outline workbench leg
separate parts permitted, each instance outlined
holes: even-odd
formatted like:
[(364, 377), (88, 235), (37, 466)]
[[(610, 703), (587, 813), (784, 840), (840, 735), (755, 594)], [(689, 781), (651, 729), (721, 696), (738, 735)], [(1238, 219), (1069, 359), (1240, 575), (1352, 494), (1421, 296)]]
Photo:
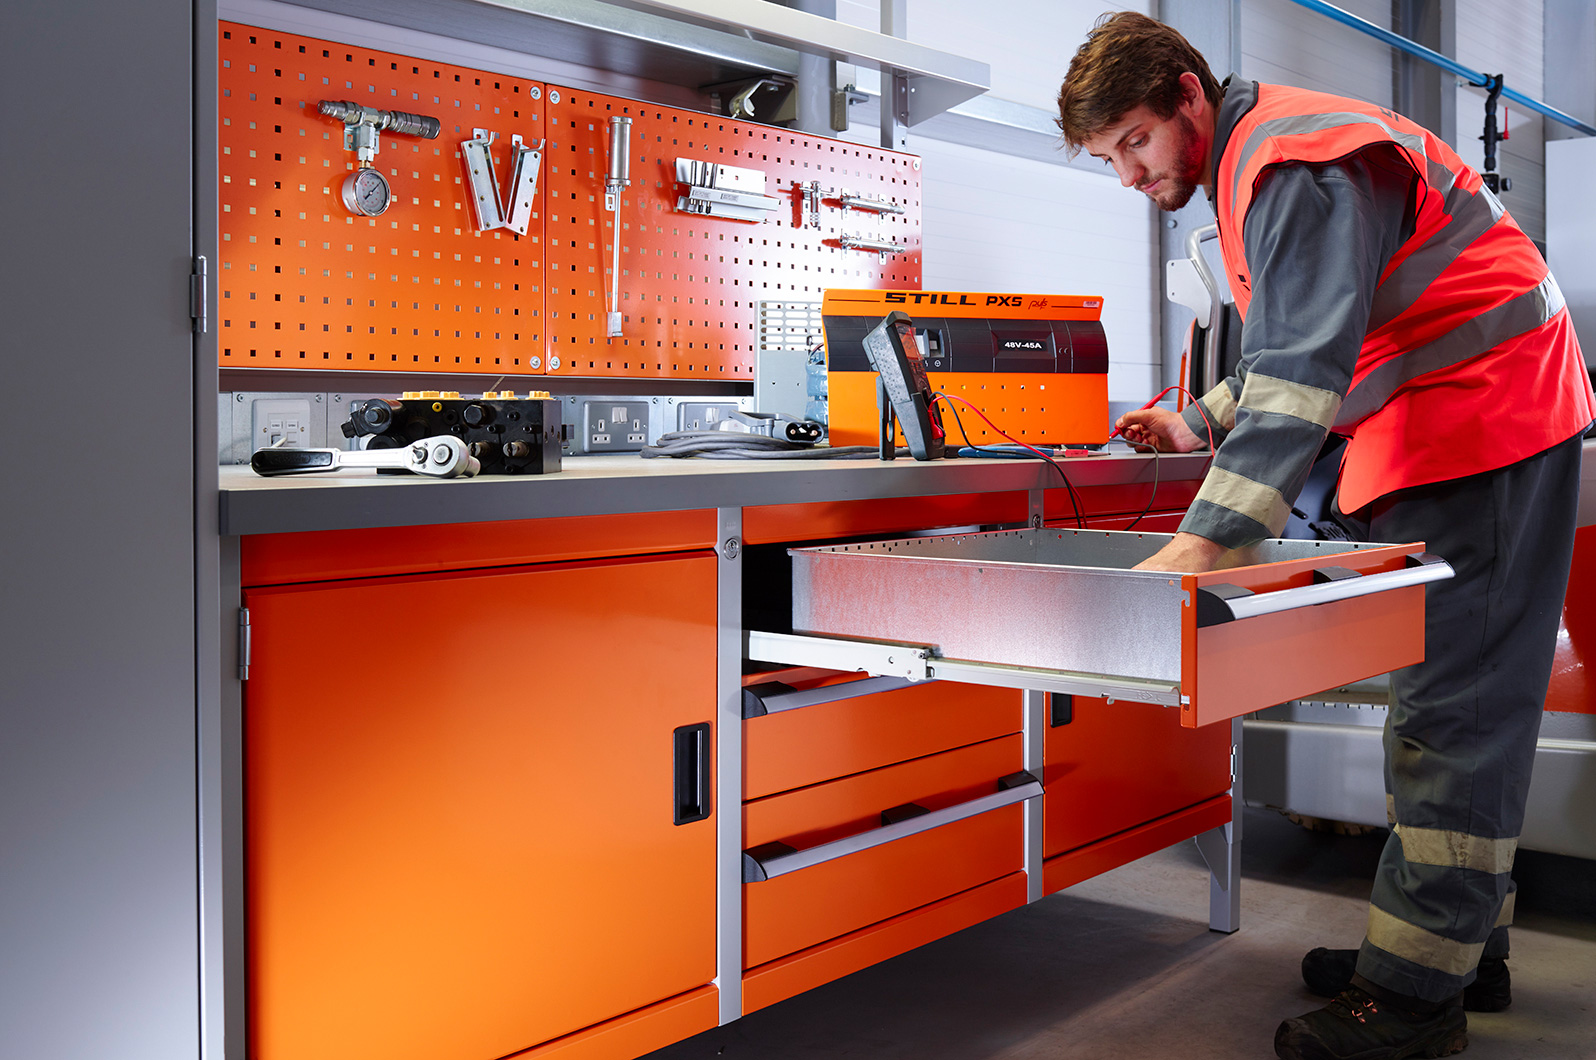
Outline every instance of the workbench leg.
[[(1024, 801), (1024, 844), (1023, 863), (1027, 878), (1027, 902), (1035, 902), (1044, 896), (1043, 879), (1044, 841), (1043, 824), (1044, 798), (1039, 795)], [(1023, 695), (1023, 753), (1025, 770), (1040, 780), (1044, 776), (1045, 759), (1044, 747), (1047, 724), (1047, 692), (1025, 689)]]
[(743, 765), (742, 678), (743, 635), (742, 628), (742, 508), (722, 508), (717, 511), (717, 637), (716, 788), (714, 800), (716, 829), (717, 933), (717, 977), (720, 1025), (728, 1023), (743, 1015), (742, 970), (742, 787)]
[(1240, 928), (1240, 858), (1242, 834), (1242, 718), (1232, 719), (1231, 782), (1232, 817), (1231, 822), (1196, 836), (1196, 844), (1210, 870), (1210, 929), (1226, 933), (1233, 933)]

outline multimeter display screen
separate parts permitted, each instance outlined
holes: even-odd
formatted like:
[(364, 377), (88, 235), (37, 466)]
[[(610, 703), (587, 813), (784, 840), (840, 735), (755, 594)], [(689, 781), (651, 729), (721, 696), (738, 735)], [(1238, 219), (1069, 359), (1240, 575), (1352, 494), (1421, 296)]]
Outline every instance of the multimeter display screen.
[(930, 387), (924, 364), (921, 348), (912, 325), (901, 323), (896, 326), (902, 350), (912, 376), (910, 383), (913, 392), (929, 393)]

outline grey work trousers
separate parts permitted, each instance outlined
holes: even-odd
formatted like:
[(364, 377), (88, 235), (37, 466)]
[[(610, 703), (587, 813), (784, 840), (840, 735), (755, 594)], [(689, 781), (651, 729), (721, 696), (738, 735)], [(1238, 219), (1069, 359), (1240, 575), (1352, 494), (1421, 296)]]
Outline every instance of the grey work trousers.
[(1394, 829), (1382, 853), (1371, 898), (1368, 931), (1356, 964), (1360, 976), (1389, 990), (1428, 1001), (1449, 999), (1472, 981), (1481, 955), (1507, 956), (1513, 886), (1510, 875), (1524, 811), (1572, 553), (1580, 482), (1581, 438), (1577, 436), (1546, 451), (1495, 471), (1397, 492), (1342, 520), (1373, 542), (1420, 542), (1453, 565), (1455, 577), (1428, 585), (1426, 599), (1426, 659), (1391, 675), (1392, 703), (1384, 734), (1386, 785)]

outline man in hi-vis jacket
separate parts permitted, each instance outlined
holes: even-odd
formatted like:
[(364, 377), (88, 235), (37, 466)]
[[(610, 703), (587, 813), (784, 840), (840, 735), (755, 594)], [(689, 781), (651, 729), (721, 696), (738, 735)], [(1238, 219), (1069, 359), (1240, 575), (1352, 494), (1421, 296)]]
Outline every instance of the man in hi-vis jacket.
[(1589, 379), (1563, 299), (1540, 253), (1474, 171), (1434, 134), (1386, 109), (1343, 97), (1230, 78), (1222, 87), (1183, 36), (1144, 15), (1123, 13), (1100, 20), (1071, 63), (1058, 100), (1065, 144), (1099, 158), (1164, 210), (1178, 210), (1201, 188), (1214, 205), (1225, 269), (1244, 326), (1238, 372), (1180, 413), (1154, 407), (1126, 414), (1117, 422), (1128, 441), (1186, 453), (1213, 439), (1218, 452), (1178, 534), (1143, 569), (1208, 571), (1228, 550), (1279, 534), (1329, 430), (1348, 438), (1335, 501), (1344, 521), (1375, 542), (1420, 542), (1453, 564), (1455, 577), (1427, 586), (1426, 660), (1392, 675), (1392, 704), (1384, 736), (1391, 829), (1372, 892), (1365, 938), (1359, 950), (1314, 949), (1303, 959), (1304, 980), (1332, 1004), (1281, 1024), (1274, 1043), (1281, 1058), (1443, 1057), (1467, 1046), (1465, 1009), (1496, 1010), (1510, 1003), (1507, 958), (1516, 850), (1573, 544), (1583, 434), (1596, 415)]

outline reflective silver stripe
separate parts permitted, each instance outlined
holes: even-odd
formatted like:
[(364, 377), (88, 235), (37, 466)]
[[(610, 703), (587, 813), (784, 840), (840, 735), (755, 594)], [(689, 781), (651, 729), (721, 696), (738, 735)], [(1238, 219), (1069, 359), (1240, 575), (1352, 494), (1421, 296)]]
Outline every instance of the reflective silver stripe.
[(1394, 827), (1396, 820), (1395, 803), (1394, 796), (1389, 793), (1386, 796), (1386, 810), (1388, 823)]
[(1221, 382), (1200, 399), (1214, 420), (1214, 426), (1225, 431), (1231, 430), (1235, 427), (1236, 402), (1227, 383)]
[(1496, 919), (1493, 927), (1509, 927), (1513, 923), (1516, 900), (1516, 891), (1507, 895)]
[(1466, 869), (1495, 874), (1511, 871), (1519, 838), (1492, 839), (1455, 831), (1416, 828), (1398, 824), (1394, 828), (1401, 841), (1405, 860), (1410, 863)]
[(1253, 372), (1248, 375), (1243, 385), (1239, 404), (1247, 409), (1290, 416), (1328, 428), (1333, 421), (1341, 402), (1341, 396), (1332, 391)]
[(1338, 428), (1352, 425), (1379, 409), (1404, 384), (1426, 373), (1457, 364), (1489, 351), (1507, 341), (1544, 325), (1564, 308), (1564, 298), (1553, 277), (1549, 274), (1540, 284), (1500, 305), (1464, 321), (1451, 331), (1430, 342), (1384, 362), (1353, 387), (1342, 405), (1335, 424)]
[(1236, 512), (1265, 526), (1272, 535), (1277, 535), (1284, 527), (1290, 512), (1290, 507), (1277, 489), (1216, 466), (1210, 468), (1196, 498)]
[[(1252, 157), (1265, 140), (1278, 136), (1297, 135), (1353, 125), (1371, 125), (1380, 129), (1388, 139), (1425, 157), (1423, 138), (1413, 134), (1397, 132), (1385, 123), (1370, 115), (1353, 112), (1327, 112), (1312, 114), (1289, 116), (1258, 123), (1242, 146), (1234, 172), (1240, 174), (1245, 172)], [(1234, 214), (1241, 181), (1232, 181), (1230, 211)]]
[(1396, 917), (1370, 904), (1366, 937), (1370, 943), (1394, 955), (1425, 967), (1460, 976), (1474, 969), (1477, 965), (1485, 943), (1464, 943), (1445, 938)]
[(1451, 220), (1445, 224), (1388, 275), (1375, 292), (1368, 327), (1370, 333), (1389, 323), (1416, 303), (1427, 289), (1458, 256), (1465, 249), (1497, 223), (1504, 211), (1500, 201), (1482, 184), (1477, 194), (1471, 194), (1455, 186), (1445, 193), (1443, 211)]
[(1450, 194), (1454, 188), (1456, 181), (1456, 174), (1443, 164), (1427, 157), (1428, 183), (1437, 191), (1444, 195)]

